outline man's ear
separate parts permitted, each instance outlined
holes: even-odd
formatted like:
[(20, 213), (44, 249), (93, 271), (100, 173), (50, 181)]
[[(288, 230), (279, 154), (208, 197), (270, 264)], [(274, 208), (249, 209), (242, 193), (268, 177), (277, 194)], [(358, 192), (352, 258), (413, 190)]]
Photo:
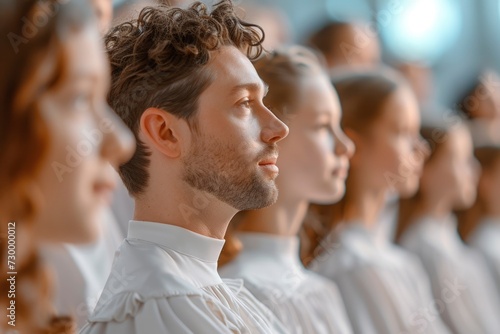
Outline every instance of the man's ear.
[(144, 136), (145, 139), (149, 142), (150, 146), (161, 152), (166, 156), (172, 158), (176, 158), (180, 156), (182, 150), (181, 139), (181, 128), (180, 130), (182, 120), (163, 110), (152, 107), (144, 111), (140, 119), (140, 131)]

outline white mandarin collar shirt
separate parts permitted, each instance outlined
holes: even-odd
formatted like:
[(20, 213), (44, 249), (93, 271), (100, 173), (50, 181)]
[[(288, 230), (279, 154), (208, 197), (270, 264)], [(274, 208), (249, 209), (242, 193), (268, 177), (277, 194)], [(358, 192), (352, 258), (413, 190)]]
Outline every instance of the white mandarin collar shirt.
[(241, 280), (230, 280), (223, 282), (217, 272), (217, 260), (225, 240), (210, 238), (176, 226), (151, 222), (130, 221), (128, 236), (117, 251), (111, 274), (93, 314), (80, 334), (123, 334), (194, 333), (207, 334), (238, 333), (285, 333), (283, 327), (271, 312), (246, 290)]
[(500, 296), (500, 218), (484, 218), (481, 222), (474, 233), (470, 236), (470, 245), (484, 256), (491, 274), (495, 282), (499, 296)]
[(88, 316), (92, 313), (110, 273), (115, 252), (122, 242), (124, 237), (111, 210), (103, 210), (100, 227), (100, 235), (97, 241), (91, 244), (78, 245), (68, 244), (59, 244), (43, 245), (42, 254), (45, 262), (49, 264), (51, 268), (56, 289), (54, 296), (54, 305), (58, 314), (70, 315), (74, 318), (78, 328), (82, 327), (87, 321)]
[[(441, 219), (430, 217), (424, 217), (416, 221), (412, 225), (404, 234), (401, 242), (403, 246), (417, 255), (421, 260), (430, 278), (435, 298), (442, 301), (442, 317), (454, 333), (462, 334), (475, 333), (482, 333), (489, 334), (500, 333), (500, 301), (496, 292), (496, 288), (488, 271), (485, 261), (480, 254), (463, 243), (458, 233), (456, 220), (452, 215)], [(443, 295), (445, 290), (454, 292), (454, 299)]]
[(336, 282), (345, 304), (348, 316), (351, 321), (354, 333), (372, 334), (387, 333), (404, 333), (449, 334), (448, 330), (438, 315), (433, 313), (431, 309), (433, 300), (429, 280), (418, 259), (408, 252), (389, 242), (381, 242), (375, 233), (376, 229), (370, 230), (360, 222), (351, 222), (344, 225), (340, 231), (333, 231), (323, 242), (325, 249), (310, 265), (310, 269)]
[(288, 237), (262, 233), (245, 233), (237, 233), (237, 237), (243, 243), (243, 250), (234, 261), (219, 269), (222, 277), (235, 278), (243, 278), (246, 286), (252, 293), (276, 315), (290, 333), (301, 334), (351, 334), (352, 330), (339, 293), (334, 283), (304, 268), (299, 257), (299, 237), (292, 236)]
[(174, 253), (178, 268), (177, 274), (181, 277), (197, 287), (202, 287), (223, 283), (217, 271), (217, 261), (226, 240), (211, 238), (174, 225), (163, 224), (137, 221), (131, 221), (129, 224), (128, 235), (127, 239), (148, 242), (155, 244), (166, 251)]

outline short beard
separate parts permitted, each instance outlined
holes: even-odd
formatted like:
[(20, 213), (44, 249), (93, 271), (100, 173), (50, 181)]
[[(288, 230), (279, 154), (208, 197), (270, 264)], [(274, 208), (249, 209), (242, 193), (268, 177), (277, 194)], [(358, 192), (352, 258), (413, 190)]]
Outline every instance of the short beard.
[[(278, 192), (274, 180), (266, 180), (259, 176), (258, 171), (249, 167), (253, 162), (246, 159), (237, 147), (222, 143), (211, 137), (203, 137), (199, 135), (195, 135), (192, 149), (184, 160), (185, 169), (183, 175), (183, 180), (194, 188), (208, 193), (238, 210), (246, 210), (259, 209), (276, 203)], [(264, 151), (260, 156), (266, 156), (277, 151), (275, 144)]]

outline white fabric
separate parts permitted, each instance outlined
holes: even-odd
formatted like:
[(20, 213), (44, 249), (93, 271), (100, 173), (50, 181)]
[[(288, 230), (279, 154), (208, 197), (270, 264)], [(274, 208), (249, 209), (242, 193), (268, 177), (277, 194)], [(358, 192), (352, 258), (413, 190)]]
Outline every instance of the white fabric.
[(259, 302), (244, 288), (241, 280), (231, 280), (223, 282), (217, 272), (217, 263), (224, 241), (207, 237), (176, 226), (149, 222), (130, 221), (127, 238), (120, 247), (114, 262), (112, 272), (96, 308), (87, 325), (82, 329), (81, 334), (133, 334), (196, 333), (205, 334), (244, 333), (285, 333), (284, 329), (272, 313)]
[(283, 237), (275, 235), (258, 233), (238, 233), (237, 236), (243, 244), (243, 250), (234, 261), (219, 269), (221, 276), (231, 278), (243, 278), (246, 286), (259, 300), (269, 308), (286, 327), (290, 333), (303, 334), (313, 333), (320, 334), (353, 333), (336, 285), (332, 282), (304, 268), (299, 258), (299, 241), (297, 237)]
[(374, 231), (377, 241), (383, 244), (388, 243), (394, 243), (397, 226), (399, 210), (399, 196), (392, 194), (388, 195), (384, 207), (379, 216), (378, 223), (374, 227)]
[(127, 234), (128, 222), (133, 219), (135, 204), (134, 200), (129, 194), (121, 178), (117, 175), (117, 181), (116, 188), (113, 195), (113, 200), (111, 204), (111, 208), (122, 233), (125, 237)]
[(380, 243), (373, 232), (368, 230), (361, 224), (353, 222), (345, 225), (341, 231), (337, 231), (338, 236), (329, 235), (323, 242), (326, 248), (323, 253), (312, 262), (310, 268), (318, 273), (335, 281), (338, 286), (346, 306), (347, 313), (351, 321), (354, 333), (361, 334), (400, 334), (413, 333), (440, 334), (449, 332), (437, 313), (432, 313), (432, 295), (428, 279), (418, 259), (395, 245), (388, 243)]
[(45, 262), (49, 264), (54, 273), (55, 296), (54, 305), (58, 313), (62, 315), (71, 315), (76, 321), (78, 328), (82, 327), (86, 322), (88, 317), (92, 312), (103, 289), (110, 272), (115, 252), (124, 238), (111, 211), (107, 209), (103, 211), (100, 237), (96, 242), (86, 245), (73, 245), (69, 244), (51, 245), (43, 245), (42, 254)]
[(491, 276), (492, 276), (497, 288), (497, 292), (500, 294), (500, 219), (484, 219), (470, 238), (470, 245), (481, 253), (485, 258), (489, 268)]
[(430, 218), (423, 218), (413, 224), (403, 236), (402, 245), (419, 256), (430, 277), (435, 298), (443, 301), (441, 307), (444, 320), (455, 333), (466, 334), (474, 333), (491, 334), (500, 334), (500, 303), (495, 292), (495, 286), (490, 277), (483, 259), (480, 255), (462, 242), (457, 232), (455, 219), (451, 218), (437, 220)]

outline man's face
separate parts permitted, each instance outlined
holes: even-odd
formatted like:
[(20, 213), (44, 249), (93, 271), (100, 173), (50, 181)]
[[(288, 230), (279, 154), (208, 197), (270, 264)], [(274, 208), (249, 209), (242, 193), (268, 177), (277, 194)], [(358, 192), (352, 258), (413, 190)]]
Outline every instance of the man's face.
[(196, 118), (198, 133), (194, 132), (188, 154), (184, 159), (184, 173), (183, 178), (190, 186), (212, 194), (222, 201), (239, 210), (256, 209), (271, 205), (276, 201), (278, 192), (274, 181), (279, 172), (275, 164), (278, 155), (276, 143), (288, 135), (288, 128), (263, 105), (262, 101), (267, 89), (265, 85), (259, 77), (250, 61), (235, 47), (226, 46), (217, 51), (208, 66), (214, 77), (213, 82), (199, 97)]

